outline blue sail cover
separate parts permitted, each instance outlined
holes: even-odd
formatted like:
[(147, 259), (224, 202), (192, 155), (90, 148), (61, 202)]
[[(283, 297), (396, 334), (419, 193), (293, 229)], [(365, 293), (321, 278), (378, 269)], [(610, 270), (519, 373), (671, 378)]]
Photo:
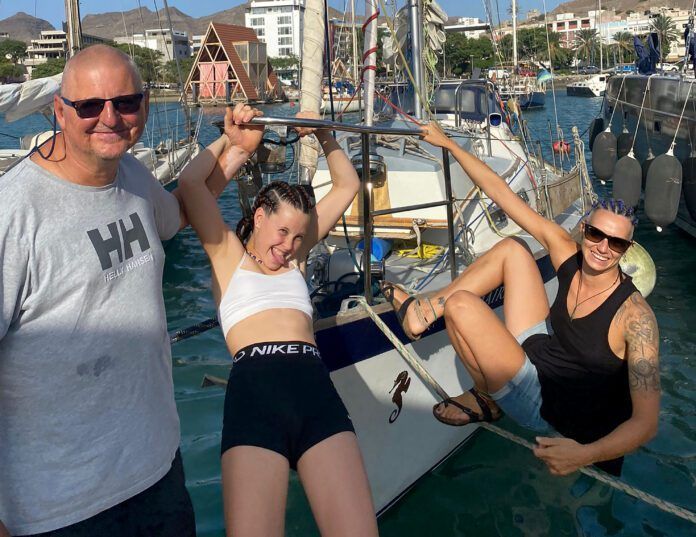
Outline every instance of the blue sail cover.
[(656, 72), (655, 65), (651, 58), (651, 53), (645, 47), (639, 36), (634, 36), (634, 48), (637, 56), (636, 65), (639, 73), (648, 75)]

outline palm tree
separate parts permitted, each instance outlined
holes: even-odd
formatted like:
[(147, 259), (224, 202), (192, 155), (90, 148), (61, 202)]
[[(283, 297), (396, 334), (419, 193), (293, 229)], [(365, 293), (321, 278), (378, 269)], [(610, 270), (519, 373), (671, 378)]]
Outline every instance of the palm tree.
[(625, 63), (625, 57), (626, 53), (632, 54), (633, 50), (633, 36), (630, 32), (626, 31), (621, 31), (614, 34), (613, 39), (615, 41), (618, 51), (620, 55), (620, 59), (621, 63)]
[(651, 18), (651, 31), (657, 33), (660, 45), (661, 61), (664, 62), (665, 57), (670, 53), (671, 42), (679, 39), (679, 34), (676, 29), (676, 26), (671, 17), (660, 14)]
[(580, 29), (575, 35), (575, 52), (577, 56), (586, 60), (589, 61), (599, 49), (599, 40), (600, 38), (596, 29)]

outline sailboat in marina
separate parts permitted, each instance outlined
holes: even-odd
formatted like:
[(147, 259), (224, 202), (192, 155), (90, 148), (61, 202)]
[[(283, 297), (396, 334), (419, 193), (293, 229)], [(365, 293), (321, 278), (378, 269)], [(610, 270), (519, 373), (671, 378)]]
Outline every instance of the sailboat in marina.
[[(54, 135), (53, 97), (60, 89), (62, 74), (56, 76), (27, 81), (20, 84), (10, 84), (0, 85), (0, 113), (8, 123), (39, 112), (46, 118), (51, 129), (22, 139), (18, 148), (0, 150), (0, 174), (4, 173), (23, 158), (30, 154), (35, 148)], [(202, 116), (193, 124), (190, 111), (184, 103), (182, 111), (184, 122), (182, 136), (178, 134), (179, 125), (172, 125), (167, 121), (157, 122), (171, 127), (171, 132), (150, 132), (146, 129), (144, 136), (148, 143), (140, 142), (130, 149), (131, 153), (150, 170), (159, 182), (168, 188), (173, 188), (178, 174), (189, 160), (199, 152), (198, 135)], [(68, 59), (82, 48), (80, 28), (80, 16), (78, 0), (65, 0), (67, 47)], [(158, 110), (152, 106), (151, 113), (158, 114)], [(167, 0), (164, 0), (165, 9), (168, 14)], [(156, 103), (156, 99), (151, 99), (151, 103)]]
[(512, 66), (509, 71), (505, 70), (502, 78), (497, 81), (499, 94), (503, 103), (513, 98), (522, 110), (545, 107), (546, 93), (546, 81), (550, 78), (550, 74), (545, 70), (540, 71), (537, 76), (521, 76), (519, 66), (517, 38), (517, 0), (511, 0), (512, 24)]
[[(423, 21), (429, 7), (419, 0), (408, 1), (409, 48), (402, 56), (411, 58), (406, 83), (396, 84), (391, 95), (397, 95), (399, 114), (377, 120), (374, 114), (374, 75), (376, 34), (377, 0), (366, 1), (365, 55), (362, 74), (364, 121), (356, 125), (315, 120), (264, 117), (253, 120), (270, 127), (307, 126), (336, 129), (338, 140), (360, 174), (363, 188), (334, 230), (313, 250), (307, 262), (306, 276), (316, 315), (315, 337), (331, 376), (350, 413), (360, 443), (378, 515), (395, 503), (417, 480), (456, 451), (478, 429), (476, 423), (458, 428), (444, 426), (432, 417), (432, 407), (441, 398), (427, 378), (434, 378), (445, 391), (454, 395), (469, 389), (473, 384), (450, 343), (442, 322), (436, 323), (420, 340), (412, 343), (401, 330), (392, 308), (378, 294), (375, 285), (381, 278), (396, 282), (415, 292), (424, 293), (445, 286), (479, 256), (508, 235), (527, 242), (541, 269), (549, 296), (553, 296), (557, 286), (548, 254), (476, 188), (460, 167), (450, 162), (448, 153), (421, 141), (414, 123), (436, 120), (467, 150), (478, 156), (510, 184), (530, 206), (570, 231), (575, 229), (594, 195), (584, 165), (582, 143), (576, 135), (577, 160), (567, 172), (543, 161), (531, 139), (513, 134), (493, 83), (483, 80), (461, 80), (439, 83), (430, 95), (422, 62), (424, 51)], [(303, 50), (302, 109), (318, 111), (321, 104), (323, 1), (307, 0), (305, 7), (305, 46)], [(311, 186), (318, 201), (327, 194), (331, 185), (327, 163), (309, 139), (301, 146), (299, 181)], [(501, 314), (503, 289), (496, 289), (484, 299)], [(404, 361), (403, 348), (417, 357), (420, 365)]]

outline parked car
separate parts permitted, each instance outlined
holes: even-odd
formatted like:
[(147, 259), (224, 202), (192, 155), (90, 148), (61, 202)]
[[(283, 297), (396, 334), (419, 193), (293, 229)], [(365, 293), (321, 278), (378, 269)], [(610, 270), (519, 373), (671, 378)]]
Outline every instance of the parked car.
[(596, 74), (600, 73), (600, 69), (597, 67), (592, 65), (590, 66), (581, 67), (578, 72), (581, 74)]
[(680, 69), (679, 65), (667, 63), (661, 63), (663, 64), (658, 63), (656, 67), (658, 71), (673, 72), (678, 72)]

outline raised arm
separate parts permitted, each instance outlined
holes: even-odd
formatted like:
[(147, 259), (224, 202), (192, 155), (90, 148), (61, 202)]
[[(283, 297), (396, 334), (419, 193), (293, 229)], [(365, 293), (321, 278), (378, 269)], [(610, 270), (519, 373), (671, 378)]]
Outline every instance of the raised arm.
[(625, 339), (629, 386), (632, 404), (632, 414), (630, 418), (604, 437), (589, 444), (580, 444), (568, 438), (537, 438), (540, 447), (535, 450), (535, 454), (546, 462), (551, 472), (557, 475), (565, 475), (574, 471), (583, 466), (603, 461), (611, 460), (633, 451), (653, 438), (657, 431), (661, 391), (659, 371), (659, 336), (657, 322), (653, 312), (643, 297), (637, 291), (623, 304), (617, 313), (613, 322), (622, 327)]
[[(208, 147), (216, 157), (216, 162), (211, 163), (209, 156), (203, 157), (205, 164), (197, 164), (186, 172), (188, 176), (195, 174), (206, 174), (196, 178), (199, 180), (204, 178), (206, 187), (215, 199), (219, 197), (232, 179), (257, 148), (263, 133), (263, 127), (244, 127), (240, 124), (247, 122), (252, 118), (262, 115), (259, 111), (240, 103), (233, 109), (227, 108), (225, 118), (225, 134)], [(180, 203), (180, 230), (188, 225), (189, 221), (182, 198), (182, 193), (178, 187), (172, 191)], [(219, 140), (223, 140), (223, 146), (219, 145)]]
[(228, 111), (225, 117), (225, 135), (202, 151), (183, 171), (179, 179), (179, 197), (190, 222), (211, 262), (213, 278), (213, 294), (218, 297), (220, 290), (220, 282), (227, 281), (244, 251), (244, 247), (224, 221), (216, 200), (216, 188), (221, 191), (223, 187), (247, 159), (259, 143), (263, 133), (263, 127), (243, 125), (261, 113), (248, 107), (238, 107), (232, 112)]
[[(328, 130), (316, 130), (316, 135), (326, 158), (332, 182), (331, 190), (317, 203), (313, 220), (313, 225), (303, 243), (302, 249), (307, 252), (320, 240), (326, 236), (353, 201), (360, 187), (360, 181), (356, 171), (348, 157)], [(309, 129), (297, 129), (302, 136), (309, 133)], [(315, 117), (314, 115), (301, 113), (297, 117)]]
[(424, 141), (440, 147), (446, 148), (454, 157), (473, 182), (514, 221), (537, 240), (550, 254), (555, 269), (577, 250), (577, 245), (568, 232), (555, 223), (541, 216), (528, 205), (508, 186), (506, 182), (478, 158), (463, 149), (446, 135), (436, 124), (432, 123), (422, 128)]

